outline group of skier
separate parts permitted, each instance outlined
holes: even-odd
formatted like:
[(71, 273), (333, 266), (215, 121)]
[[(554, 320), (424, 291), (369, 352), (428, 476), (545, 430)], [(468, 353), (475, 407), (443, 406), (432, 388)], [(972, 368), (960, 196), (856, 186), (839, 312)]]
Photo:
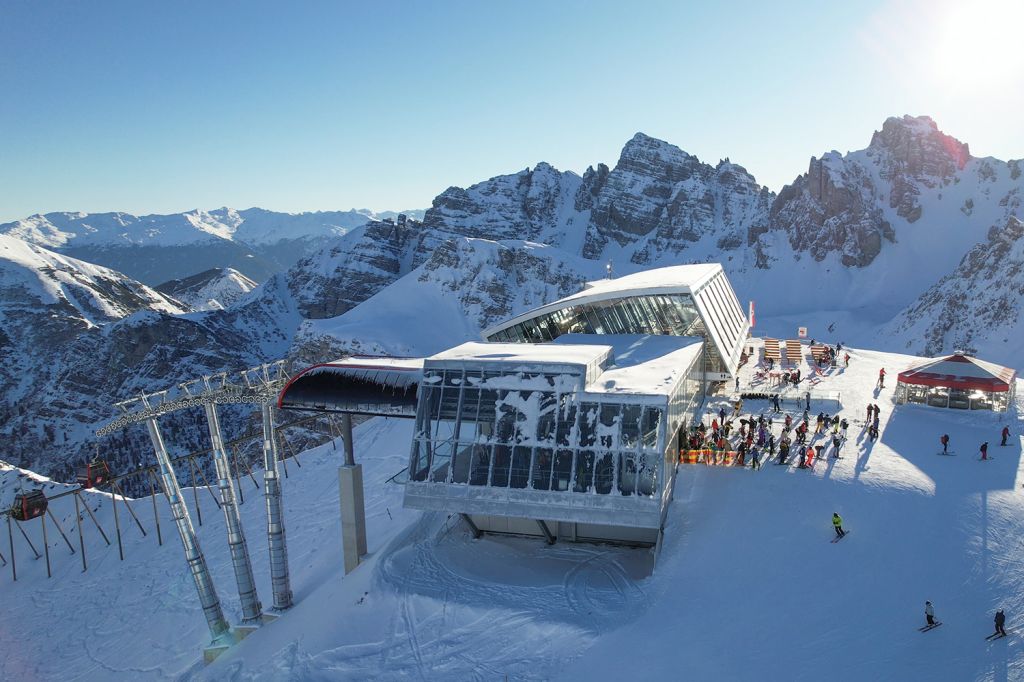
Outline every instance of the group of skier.
[(869, 437), (872, 441), (877, 440), (880, 430), (879, 408), (877, 404), (868, 404), (867, 409), (867, 417), (865, 422)]
[[(994, 632), (985, 639), (989, 640), (1007, 636), (1007, 632), (1005, 628), (1006, 617), (1003, 609), (999, 608), (995, 613), (994, 618)], [(930, 601), (926, 601), (924, 610), (926, 619), (926, 623), (924, 627), (920, 628), (921, 631), (926, 631), (942, 625), (942, 621), (936, 621), (934, 605)]]
[[(949, 449), (950, 438), (948, 434), (943, 434), (939, 439), (943, 449), (941, 454), (946, 455), (952, 454)], [(980, 460), (988, 460), (988, 442), (986, 441), (979, 446)], [(1001, 437), (1000, 446), (1006, 446), (1010, 431), (1008, 426), (1004, 426), (1000, 433)]]
[[(809, 413), (806, 409), (801, 420), (795, 422), (793, 415), (786, 412), (778, 440), (773, 432), (773, 420), (771, 414), (739, 418), (744, 403), (741, 399), (733, 403), (733, 412), (731, 417), (722, 406), (716, 415), (712, 415), (710, 426), (701, 422), (693, 427), (687, 437), (687, 445), (691, 450), (708, 449), (724, 452), (732, 449), (738, 435), (735, 450), (741, 463), (749, 463), (754, 470), (760, 468), (763, 457), (774, 458), (778, 449), (778, 464), (786, 464), (793, 453), (799, 456), (799, 464), (803, 469), (812, 466), (816, 458), (821, 457), (825, 446), (809, 444)], [(827, 415), (822, 412), (817, 416), (814, 436), (827, 436), (831, 430), (832, 456), (838, 458), (842, 445), (846, 439), (849, 422), (838, 415)], [(738, 419), (738, 430), (734, 425)]]

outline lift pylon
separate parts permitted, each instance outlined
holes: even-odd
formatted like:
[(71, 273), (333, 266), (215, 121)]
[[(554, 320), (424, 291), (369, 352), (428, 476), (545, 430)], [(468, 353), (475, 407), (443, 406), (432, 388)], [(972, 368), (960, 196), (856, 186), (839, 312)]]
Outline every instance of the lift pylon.
[(255, 584), (246, 540), (235, 493), (233, 476), (225, 447), (215, 403), (205, 403), (205, 408), (217, 477), (217, 483), (228, 536), (228, 542), (241, 603), (244, 623), (257, 623), (261, 621), (262, 609)]
[(215, 643), (230, 632), (230, 627), (224, 616), (216, 590), (187, 508), (182, 496), (175, 472), (155, 418), (145, 420), (151, 438), (159, 468), (159, 480), (170, 505), (173, 517), (183, 545), (187, 562), (195, 583), (200, 602), (207, 620), (211, 635)]

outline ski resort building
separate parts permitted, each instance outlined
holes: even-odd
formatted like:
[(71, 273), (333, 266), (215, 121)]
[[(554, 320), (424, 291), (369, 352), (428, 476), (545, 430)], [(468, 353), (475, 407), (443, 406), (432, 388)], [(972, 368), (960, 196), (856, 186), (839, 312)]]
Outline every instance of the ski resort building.
[(896, 394), (896, 403), (918, 403), (938, 407), (975, 410), (981, 409), (1005, 412), (1013, 401), (1016, 381), (1016, 370), (960, 354), (955, 354), (931, 360), (899, 373)]
[(749, 331), (749, 322), (720, 264), (696, 264), (654, 269), (619, 278), (590, 283), (581, 292), (510, 319), (483, 332), (486, 341), (541, 343), (552, 340), (566, 333), (703, 336), (709, 340), (706, 370), (708, 380), (727, 380), (738, 368), (743, 343)]
[(656, 545), (660, 540), (682, 442), (710, 383), (733, 376), (750, 326), (719, 264), (669, 267), (588, 285), (582, 292), (516, 317), (483, 332), (484, 342), (468, 342), (425, 359), (348, 358), (309, 369), (294, 378), (280, 394), (280, 407), (406, 417), (416, 419), (403, 503), (406, 507), (460, 514), (474, 531), (544, 536), (551, 543), (560, 538)]

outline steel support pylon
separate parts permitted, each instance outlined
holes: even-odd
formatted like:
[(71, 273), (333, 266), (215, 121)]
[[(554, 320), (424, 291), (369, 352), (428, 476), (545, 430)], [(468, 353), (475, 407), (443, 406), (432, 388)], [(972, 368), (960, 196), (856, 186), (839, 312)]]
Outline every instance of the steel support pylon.
[(171, 511), (183, 545), (188, 566), (193, 577), (199, 598), (213, 639), (217, 639), (229, 632), (230, 627), (224, 616), (216, 591), (184, 500), (170, 459), (155, 419), (145, 420), (154, 448), (159, 468), (159, 480), (170, 505)]
[(214, 461), (217, 475), (217, 485), (228, 536), (228, 542), (242, 609), (243, 623), (250, 624), (261, 622), (262, 616), (262, 606), (259, 600), (241, 519), (230, 465), (224, 444), (215, 403), (209, 402), (204, 405), (208, 424)]
[(274, 429), (274, 419), (273, 404), (263, 402), (262, 409), (264, 468), (264, 487), (267, 516), (267, 527), (274, 609), (281, 610), (290, 608), (293, 602), (289, 572), (281, 486), (277, 448)]

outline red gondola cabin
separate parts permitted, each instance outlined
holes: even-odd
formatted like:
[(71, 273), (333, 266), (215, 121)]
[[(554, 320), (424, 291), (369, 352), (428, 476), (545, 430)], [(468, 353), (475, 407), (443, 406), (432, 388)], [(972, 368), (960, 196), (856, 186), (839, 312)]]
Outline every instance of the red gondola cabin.
[(77, 473), (77, 481), (83, 488), (87, 489), (100, 486), (108, 481), (111, 477), (110, 469), (105, 461), (99, 460), (95, 460), (87, 464), (80, 466)]
[(11, 515), (16, 519), (20, 521), (26, 521), (43, 515), (46, 511), (48, 505), (48, 501), (44, 493), (40, 489), (26, 493), (18, 494), (15, 498), (14, 505), (11, 511)]

